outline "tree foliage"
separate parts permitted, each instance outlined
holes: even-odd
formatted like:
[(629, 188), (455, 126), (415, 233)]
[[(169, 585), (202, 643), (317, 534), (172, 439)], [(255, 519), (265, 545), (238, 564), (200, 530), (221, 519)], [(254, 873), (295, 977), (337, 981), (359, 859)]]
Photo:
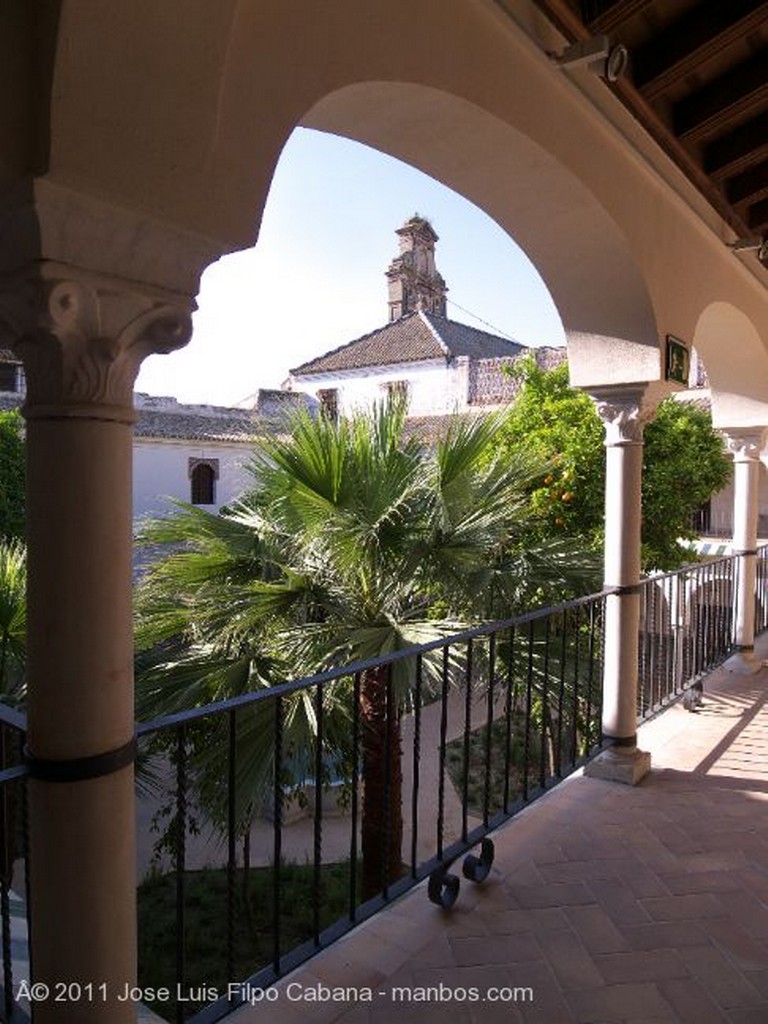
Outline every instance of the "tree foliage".
[(0, 539), (23, 539), (25, 532), (25, 457), (21, 415), (15, 410), (10, 411), (0, 411)]
[(8, 541), (0, 538), (0, 694), (5, 702), (22, 703), (25, 695), (26, 627), (26, 550), (19, 540)]
[(728, 483), (731, 473), (731, 463), (725, 451), (721, 436), (713, 429), (709, 412), (695, 404), (668, 399), (660, 404), (654, 419), (645, 429), (645, 453), (643, 469), (643, 542), (645, 563), (658, 569), (672, 569), (690, 560), (690, 550), (680, 546), (679, 539), (691, 539), (695, 536), (691, 528), (692, 514)]
[[(240, 503), (218, 517), (189, 507), (148, 527), (143, 540), (152, 545), (173, 543), (172, 553), (152, 565), (138, 590), (138, 645), (147, 654), (139, 676), (140, 715), (171, 712), (355, 661), (376, 658), (456, 631), (467, 623), (526, 608), (534, 598), (561, 592), (565, 584), (583, 593), (595, 584), (595, 563), (567, 538), (550, 538), (522, 550), (520, 540), (531, 524), (526, 492), (538, 470), (527, 453), (502, 451), (496, 440), (503, 421), (495, 415), (469, 422), (456, 419), (435, 450), (404, 436), (405, 408), (396, 400), (337, 423), (300, 414), (288, 435), (264, 438), (253, 464), (254, 487)], [(390, 826), (384, 831), (380, 795), (397, 775), (397, 717), (389, 731), (393, 746), (387, 755), (381, 748), (381, 723), (390, 685), (398, 706), (407, 707), (413, 664), (405, 658), (391, 674), (375, 669), (362, 673), (360, 701), (364, 779), (363, 830), (364, 875), (376, 881), (387, 868), (367, 864), (369, 850), (399, 863), (395, 793), (390, 793)], [(252, 723), (243, 760), (252, 770), (240, 792), (250, 795), (240, 818), (244, 829), (274, 773), (273, 711), (263, 702), (251, 706), (263, 720)], [(297, 768), (314, 763), (317, 720), (312, 696), (301, 690), (285, 699), (284, 749)], [(349, 744), (351, 707), (349, 687), (323, 687), (326, 753), (334, 757)], [(221, 764), (199, 778), (221, 778)], [(390, 783), (383, 781), (380, 769), (389, 761)]]
[[(523, 360), (514, 370), (523, 384), (504, 429), (504, 442), (511, 451), (524, 446), (547, 465), (530, 489), (530, 503), (536, 519), (532, 535), (535, 539), (551, 536), (580, 536), (591, 549), (601, 549), (604, 529), (605, 459), (602, 425), (590, 397), (569, 386), (567, 364), (545, 371), (532, 360)], [(693, 536), (690, 527), (691, 515), (728, 482), (731, 467), (720, 437), (713, 428), (708, 412), (696, 405), (667, 399), (659, 405), (654, 421), (646, 427), (643, 472), (643, 564), (646, 569), (674, 569), (692, 557), (679, 541)]]

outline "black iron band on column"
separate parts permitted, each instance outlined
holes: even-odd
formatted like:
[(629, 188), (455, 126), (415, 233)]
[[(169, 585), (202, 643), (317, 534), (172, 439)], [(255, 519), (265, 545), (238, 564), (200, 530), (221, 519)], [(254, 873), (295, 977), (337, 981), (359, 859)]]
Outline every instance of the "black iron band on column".
[(748, 556), (757, 555), (758, 549), (753, 549), (736, 550), (731, 553), (736, 556)]
[(605, 585), (605, 589), (609, 591), (609, 596), (615, 595), (618, 596), (622, 596), (636, 594), (640, 593), (641, 589), (641, 584), (624, 585)]
[(135, 761), (137, 753), (137, 743), (135, 735), (129, 742), (118, 748), (96, 755), (80, 758), (61, 760), (52, 760), (37, 758), (25, 746), (24, 759), (30, 778), (52, 782), (75, 782), (98, 778), (120, 771)]
[(604, 735), (604, 740), (608, 742), (613, 747), (627, 748), (636, 746), (637, 740), (637, 735), (636, 733), (631, 736), (625, 737), (615, 737), (608, 735)]

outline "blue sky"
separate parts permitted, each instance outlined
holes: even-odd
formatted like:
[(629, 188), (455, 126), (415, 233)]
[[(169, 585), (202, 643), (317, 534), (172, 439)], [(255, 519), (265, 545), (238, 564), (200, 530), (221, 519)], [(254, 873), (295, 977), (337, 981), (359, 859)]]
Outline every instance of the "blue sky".
[(256, 246), (220, 259), (203, 274), (192, 341), (182, 352), (146, 359), (136, 386), (139, 391), (177, 396), (182, 401), (233, 404), (260, 387), (278, 387), (292, 367), (384, 324), (388, 319), (385, 270), (398, 251), (395, 229), (416, 212), (430, 220), (440, 238), (436, 250), (436, 263), (448, 286), (448, 314), (450, 318), (490, 329), (528, 345), (561, 344), (564, 340), (561, 322), (543, 282), (518, 246), (482, 210), (415, 169), (368, 147), (338, 137), (306, 129), (297, 129), (286, 144), (275, 174)]

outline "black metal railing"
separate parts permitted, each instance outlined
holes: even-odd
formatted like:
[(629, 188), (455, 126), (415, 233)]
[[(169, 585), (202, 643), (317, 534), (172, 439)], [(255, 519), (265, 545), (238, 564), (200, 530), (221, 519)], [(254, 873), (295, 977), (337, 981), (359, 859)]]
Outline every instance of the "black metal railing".
[[(138, 892), (141, 987), (170, 990), (154, 1008), (163, 1018), (204, 1024), (219, 1020), (245, 999), (264, 998), (269, 984), (427, 876), (429, 898), (447, 908), (459, 895), (460, 883), (450, 866), (462, 857), (464, 878), (482, 882), (494, 858), (489, 833), (601, 749), (602, 658), (605, 602), (610, 591), (444, 637), (423, 645), (139, 725), (137, 783), (143, 880)], [(647, 579), (640, 586), (639, 719), (672, 701), (730, 654), (741, 558), (731, 556)], [(30, 977), (27, 946), (13, 928), (26, 925), (26, 770), (23, 763), (25, 716), (0, 704), (0, 799), (2, 966), (2, 1021), (28, 1021), (28, 1005), (14, 1001), (21, 979)], [(768, 546), (757, 552), (756, 631), (768, 629)], [(154, 853), (149, 847), (149, 818), (155, 831)]]
[(0, 1009), (2, 1020), (11, 1024), (23, 1024), (31, 1019), (28, 999), (18, 998), (20, 984), (30, 979), (30, 960), (28, 938), (28, 914), (29, 900), (27, 862), (28, 843), (26, 769), (23, 763), (26, 723), (24, 714), (0, 702), (0, 946), (2, 958), (2, 983), (0, 987)]
[(764, 632), (768, 627), (768, 545), (758, 548), (756, 559), (756, 584), (755, 607), (755, 630), (757, 634)]
[[(487, 834), (600, 749), (602, 652), (604, 593), (434, 640), (426, 644), (141, 725), (139, 731), (147, 788), (155, 781), (160, 841), (170, 872), (152, 874), (139, 889), (141, 986), (191, 993), (190, 1001), (156, 1007), (159, 1013), (198, 1022), (218, 1020), (242, 1001), (242, 991), (229, 985), (236, 979), (257, 992), (428, 875), (430, 899), (446, 907), (457, 897), (459, 882), (448, 868), (480, 844), (479, 856), (465, 858), (464, 876), (479, 882), (488, 872), (493, 853)], [(204, 981), (219, 995), (211, 1006), (196, 997)]]
[[(736, 555), (689, 566), (677, 571), (649, 578), (641, 584), (639, 652), (638, 717), (642, 718), (660, 709), (722, 662), (733, 651), (733, 624), (740, 561)], [(766, 549), (761, 549), (761, 558), (765, 558)]]

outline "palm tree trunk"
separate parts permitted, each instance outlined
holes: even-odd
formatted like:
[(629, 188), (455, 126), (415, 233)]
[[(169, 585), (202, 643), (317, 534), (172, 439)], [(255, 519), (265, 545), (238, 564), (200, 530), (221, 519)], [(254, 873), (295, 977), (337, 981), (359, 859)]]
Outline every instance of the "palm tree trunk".
[(362, 878), (362, 894), (364, 901), (379, 893), (402, 875), (402, 754), (400, 720), (392, 691), (389, 665), (363, 672), (360, 693), (363, 796), (361, 838), (363, 863)]

